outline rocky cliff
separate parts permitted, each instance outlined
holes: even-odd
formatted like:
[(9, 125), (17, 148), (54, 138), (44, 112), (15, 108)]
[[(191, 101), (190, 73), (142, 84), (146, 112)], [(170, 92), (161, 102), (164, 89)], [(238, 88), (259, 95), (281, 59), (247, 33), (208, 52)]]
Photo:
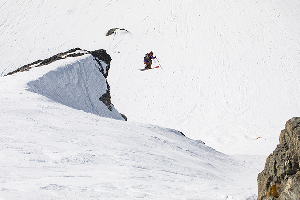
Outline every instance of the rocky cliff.
[(299, 169), (300, 153), (300, 117), (295, 117), (286, 122), (284, 131), (282, 129), (279, 139), (280, 144), (277, 147), (272, 154), (270, 154), (266, 161), (265, 168), (258, 176), (257, 180), (258, 182), (258, 200), (300, 200), (300, 173)]

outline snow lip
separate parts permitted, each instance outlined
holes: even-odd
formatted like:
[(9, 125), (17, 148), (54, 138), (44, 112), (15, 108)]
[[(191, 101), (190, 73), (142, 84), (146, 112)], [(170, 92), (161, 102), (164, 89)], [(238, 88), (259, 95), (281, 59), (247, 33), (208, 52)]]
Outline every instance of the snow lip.
[(52, 63), (59, 60), (68, 58), (69, 57), (77, 57), (82, 56), (86, 54), (91, 54), (101, 67), (99, 69), (106, 79), (108, 75), (108, 71), (110, 67), (110, 61), (112, 60), (109, 54), (106, 53), (106, 50), (102, 49), (92, 51), (84, 50), (80, 48), (77, 47), (69, 50), (65, 52), (59, 53), (51, 57), (47, 58), (43, 60), (38, 60), (32, 63), (23, 66), (13, 71), (8, 73), (3, 76), (11, 75), (20, 72), (28, 71), (33, 68), (51, 64)]

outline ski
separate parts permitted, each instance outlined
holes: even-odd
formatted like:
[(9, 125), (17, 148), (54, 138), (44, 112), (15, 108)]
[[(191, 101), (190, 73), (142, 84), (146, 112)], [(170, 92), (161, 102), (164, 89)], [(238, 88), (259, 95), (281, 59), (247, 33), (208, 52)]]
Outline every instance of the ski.
[(152, 68), (146, 69), (147, 68), (141, 69), (138, 70), (143, 71), (153, 69), (159, 68), (159, 66), (157, 66)]

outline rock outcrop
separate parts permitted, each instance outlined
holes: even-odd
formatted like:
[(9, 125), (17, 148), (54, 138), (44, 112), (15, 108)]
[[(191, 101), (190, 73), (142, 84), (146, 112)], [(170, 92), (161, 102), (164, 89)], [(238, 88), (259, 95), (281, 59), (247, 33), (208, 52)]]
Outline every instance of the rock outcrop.
[(28, 71), (32, 68), (37, 67), (39, 67), (50, 64), (58, 60), (67, 58), (68, 57), (75, 57), (82, 56), (82, 55), (90, 53), (89, 51), (83, 50), (79, 48), (74, 48), (62, 53), (59, 53), (49, 58), (42, 60), (38, 60), (34, 62), (23, 66), (5, 75), (5, 76), (14, 74), (19, 72)]
[(284, 131), (282, 129), (279, 139), (280, 143), (277, 147), (272, 154), (270, 154), (266, 161), (265, 168), (258, 176), (257, 180), (258, 182), (258, 200), (296, 200), (300, 199), (300, 173), (299, 169), (300, 153), (300, 117), (295, 117), (286, 122)]
[(109, 36), (115, 34), (116, 31), (118, 30), (128, 32), (130, 32), (123, 28), (112, 28), (109, 30), (108, 31), (106, 34), (106, 36)]

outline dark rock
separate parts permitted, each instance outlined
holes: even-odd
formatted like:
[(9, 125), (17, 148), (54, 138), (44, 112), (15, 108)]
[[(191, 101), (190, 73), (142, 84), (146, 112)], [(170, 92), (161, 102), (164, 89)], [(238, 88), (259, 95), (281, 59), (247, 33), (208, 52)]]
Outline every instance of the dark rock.
[[(19, 72), (28, 71), (32, 68), (47, 65), (58, 60), (67, 58), (68, 57), (76, 57), (81, 56), (88, 53), (88, 52), (79, 48), (74, 48), (62, 53), (59, 53), (49, 58), (43, 60), (39, 60), (34, 62), (30, 64), (25, 65), (5, 75), (5, 76), (14, 74)], [(77, 52), (75, 51), (81, 51), (79, 52), (75, 53)]]
[[(95, 59), (101, 68), (99, 68), (101, 73), (102, 73), (105, 78), (107, 78), (109, 69), (110, 69), (110, 63), (112, 59), (111, 58), (109, 54), (107, 54), (105, 50), (101, 49), (100, 50), (90, 51), (89, 52)], [(101, 63), (102, 60), (105, 64), (106, 62), (105, 70), (104, 67)]]
[(105, 93), (98, 99), (101, 101), (105, 104), (110, 111), (112, 111), (111, 97), (110, 94), (109, 90), (107, 90), (106, 93)]
[[(109, 54), (107, 54), (106, 50), (102, 49), (98, 49), (100, 50), (91, 51), (87, 51), (95, 58), (95, 60), (99, 65), (100, 66), (99, 69), (105, 78), (107, 78), (110, 67), (111, 57)], [(110, 111), (112, 111), (112, 107), (110, 91), (110, 87), (106, 79), (107, 89), (107, 91), (98, 99), (101, 101), (105, 104)], [(102, 60), (106, 65), (107, 66), (103, 66), (101, 62)], [(122, 116), (125, 120), (126, 122), (127, 118), (126, 119)]]
[(128, 119), (125, 115), (121, 113), (121, 115), (124, 119), (126, 122)]
[(183, 136), (185, 136), (183, 132), (179, 131), (178, 132)]
[(258, 176), (257, 180), (258, 182), (258, 200), (289, 200), (300, 199), (300, 173), (299, 169), (300, 151), (300, 119), (298, 116), (287, 121), (284, 131), (282, 129), (279, 139), (280, 144), (277, 147), (269, 156), (266, 161), (265, 168)]
[(106, 34), (106, 36), (108, 36), (114, 34), (115, 30), (119, 29), (117, 28), (112, 28), (109, 30), (108, 31)]
[(123, 28), (119, 29), (121, 28), (112, 28), (109, 30), (108, 31), (106, 34), (106, 36), (108, 36), (114, 34), (116, 30), (119, 30), (117, 29), (122, 30), (128, 32), (128, 31)]

